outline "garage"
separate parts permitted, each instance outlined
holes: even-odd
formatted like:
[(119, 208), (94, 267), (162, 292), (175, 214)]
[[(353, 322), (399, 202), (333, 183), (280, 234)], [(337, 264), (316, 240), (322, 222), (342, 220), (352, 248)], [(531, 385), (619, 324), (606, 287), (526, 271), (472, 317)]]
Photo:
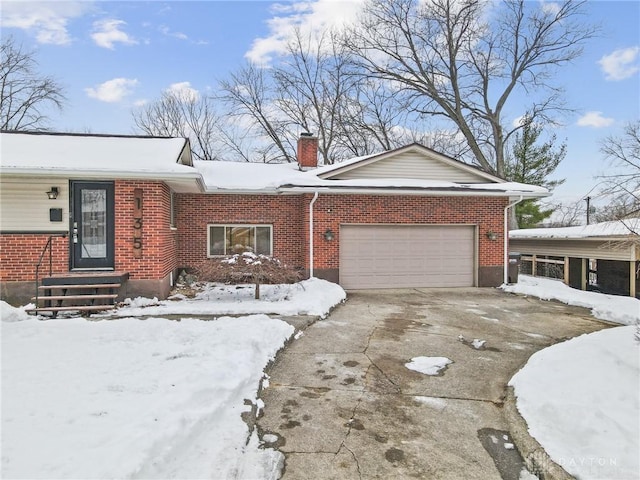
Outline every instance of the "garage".
[(341, 225), (340, 230), (340, 284), (346, 289), (433, 287), (460, 287), (475, 286), (475, 227), (470, 225)]

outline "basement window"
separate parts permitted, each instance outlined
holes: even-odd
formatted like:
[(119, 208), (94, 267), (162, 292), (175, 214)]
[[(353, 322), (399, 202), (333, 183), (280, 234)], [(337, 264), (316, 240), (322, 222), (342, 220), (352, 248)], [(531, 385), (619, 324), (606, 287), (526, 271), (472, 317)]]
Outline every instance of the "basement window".
[(270, 256), (273, 254), (272, 243), (272, 225), (223, 225), (215, 224), (213, 225), (208, 225), (208, 257), (231, 255), (238, 253), (249, 252)]

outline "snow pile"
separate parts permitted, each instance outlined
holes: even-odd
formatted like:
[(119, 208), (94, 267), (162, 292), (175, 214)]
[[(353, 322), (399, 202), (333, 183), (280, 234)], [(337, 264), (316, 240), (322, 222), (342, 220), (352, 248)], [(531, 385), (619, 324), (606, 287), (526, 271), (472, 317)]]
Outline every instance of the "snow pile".
[(261, 315), (205, 321), (190, 319), (175, 321), (157, 318), (142, 320), (127, 318), (111, 321), (89, 321), (77, 318), (46, 321), (24, 318), (21, 312), (2, 302), (2, 317), (24, 320), (16, 322), (2, 322), (2, 478), (279, 478), (283, 455), (271, 449), (261, 449), (255, 431), (252, 436), (240, 415), (252, 409), (244, 400), (259, 406), (257, 391), (265, 367), (295, 330), (284, 322)]
[(640, 300), (630, 297), (611, 295), (574, 289), (566, 285), (562, 281), (524, 275), (520, 275), (517, 284), (503, 285), (500, 288), (507, 292), (534, 296), (546, 300), (554, 299), (570, 305), (591, 308), (593, 317), (626, 325), (634, 325), (640, 322)]
[(184, 314), (209, 315), (245, 315), (258, 313), (280, 315), (308, 315), (325, 317), (333, 307), (346, 299), (346, 292), (337, 284), (316, 278), (311, 278), (294, 284), (260, 285), (261, 296), (259, 300), (254, 299), (254, 285), (234, 285), (206, 284), (194, 299), (183, 299), (179, 301), (167, 300), (144, 306), (145, 302), (134, 299), (127, 305), (118, 309), (114, 314), (121, 316)]
[(446, 357), (428, 357), (422, 356), (412, 358), (411, 361), (405, 364), (406, 368), (428, 375), (438, 375), (442, 369), (454, 362)]
[(3, 301), (0, 301), (0, 317), (1, 321), (6, 322), (18, 322), (27, 320), (33, 318), (25, 311), (25, 307), (20, 308), (16, 308)]
[(509, 384), (514, 387), (518, 409), (527, 422), (530, 434), (540, 442), (552, 459), (572, 475), (582, 479), (625, 479), (636, 478), (640, 469), (640, 417), (640, 367), (639, 362), (640, 346), (634, 338), (635, 326), (626, 326), (609, 329), (578, 337), (545, 349), (534, 354), (524, 368), (513, 377)]

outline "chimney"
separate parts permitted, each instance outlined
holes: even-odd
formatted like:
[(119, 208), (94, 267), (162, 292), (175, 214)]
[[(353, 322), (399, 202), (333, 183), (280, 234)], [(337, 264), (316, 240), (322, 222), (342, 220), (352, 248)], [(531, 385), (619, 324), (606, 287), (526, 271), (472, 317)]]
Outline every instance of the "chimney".
[(316, 168), (318, 164), (317, 155), (318, 157), (318, 138), (311, 133), (304, 132), (301, 133), (297, 143), (297, 157), (300, 170), (304, 171)]

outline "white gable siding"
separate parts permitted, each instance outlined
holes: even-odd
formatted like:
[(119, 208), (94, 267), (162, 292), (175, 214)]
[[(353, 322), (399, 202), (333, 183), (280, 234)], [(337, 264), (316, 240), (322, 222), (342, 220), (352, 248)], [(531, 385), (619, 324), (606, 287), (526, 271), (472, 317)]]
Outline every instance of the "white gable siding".
[[(67, 179), (19, 178), (2, 176), (0, 180), (0, 232), (68, 231), (69, 221), (69, 188)], [(63, 212), (62, 222), (50, 222), (49, 217), (50, 208), (61, 208)], [(59, 194), (56, 200), (49, 200), (46, 193), (53, 185), (59, 188)]]
[(451, 165), (436, 159), (430, 158), (418, 152), (405, 152), (352, 169), (332, 177), (334, 179), (339, 179), (343, 180), (352, 179), (408, 178), (416, 179), (445, 181), (463, 183), (487, 183), (487, 179), (479, 175)]

